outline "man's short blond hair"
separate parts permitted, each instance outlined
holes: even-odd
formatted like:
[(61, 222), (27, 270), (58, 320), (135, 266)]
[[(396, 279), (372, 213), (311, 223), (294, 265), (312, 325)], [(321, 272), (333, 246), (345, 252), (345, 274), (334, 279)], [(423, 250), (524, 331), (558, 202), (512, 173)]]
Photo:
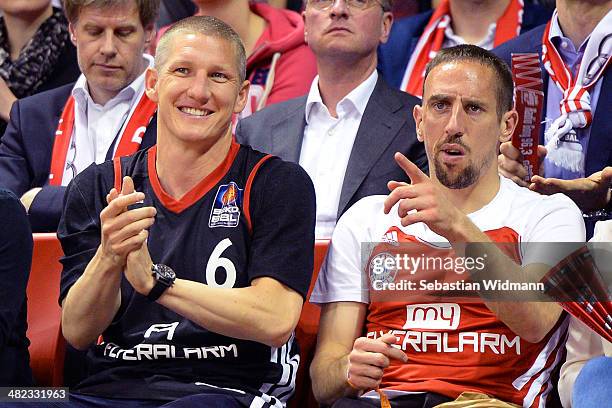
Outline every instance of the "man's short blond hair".
[(179, 21), (169, 28), (161, 37), (157, 45), (155, 60), (155, 68), (160, 71), (167, 59), (170, 44), (173, 37), (180, 33), (195, 33), (225, 40), (231, 44), (235, 54), (237, 72), (240, 85), (246, 78), (246, 54), (244, 46), (238, 34), (228, 25), (220, 19), (210, 16), (192, 16)]

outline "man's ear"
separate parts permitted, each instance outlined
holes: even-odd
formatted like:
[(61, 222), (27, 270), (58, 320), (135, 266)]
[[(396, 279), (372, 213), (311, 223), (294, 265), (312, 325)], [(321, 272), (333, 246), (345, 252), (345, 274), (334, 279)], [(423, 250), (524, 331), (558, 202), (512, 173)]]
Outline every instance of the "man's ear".
[(70, 40), (75, 47), (77, 46), (77, 41), (75, 32), (76, 30), (73, 24), (71, 23), (69, 23), (68, 28), (69, 28)]
[(156, 50), (149, 50), (150, 46), (152, 43), (154, 39), (157, 34), (154, 24), (151, 24), (144, 28), (144, 39), (145, 37), (144, 51), (147, 53), (151, 52), (152, 53)]
[(501, 143), (505, 142), (510, 141), (516, 127), (518, 123), (518, 113), (514, 109), (507, 112), (502, 116), (502, 120), (500, 126), (500, 137), (499, 139)]
[(379, 38), (380, 43), (386, 43), (388, 40), (393, 22), (393, 14), (390, 12), (384, 12), (383, 15), (383, 19), (381, 27), (381, 33), (380, 40)]
[(415, 105), (414, 109), (413, 110), (413, 116), (416, 126), (416, 130), (417, 138), (420, 142), (424, 142), (422, 127), (422, 107), (419, 105)]
[(156, 88), (158, 80), (158, 73), (156, 69), (149, 67), (145, 73), (145, 91), (148, 98), (155, 103), (159, 103), (158, 93)]
[(234, 108), (234, 113), (238, 114), (238, 113), (242, 112), (248, 100), (249, 91), (250, 87), (250, 81), (246, 80), (241, 84), (238, 94)]
[(306, 25), (306, 18), (305, 11), (302, 11), (301, 14), (304, 24), (304, 40), (307, 45), (308, 43), (308, 33)]

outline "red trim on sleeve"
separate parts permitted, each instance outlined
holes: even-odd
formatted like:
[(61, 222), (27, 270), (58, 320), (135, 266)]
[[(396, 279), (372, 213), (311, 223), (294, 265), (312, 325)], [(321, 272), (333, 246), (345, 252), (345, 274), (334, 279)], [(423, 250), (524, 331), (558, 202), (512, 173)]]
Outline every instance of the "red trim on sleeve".
[(114, 187), (117, 191), (119, 193), (121, 192), (122, 184), (122, 169), (121, 164), (120, 157), (115, 157), (114, 159), (113, 157), (114, 177)]
[(164, 207), (173, 212), (178, 214), (188, 208), (199, 200), (225, 176), (229, 170), (235, 159), (240, 148), (239, 144), (232, 142), (229, 151), (225, 158), (208, 176), (204, 178), (188, 192), (180, 198), (176, 199), (164, 191), (157, 174), (156, 169), (156, 157), (157, 145), (151, 147), (148, 151), (147, 163), (149, 179), (154, 192)]
[(266, 155), (255, 165), (248, 177), (245, 188), (244, 193), (244, 201), (243, 208), (248, 230), (249, 230), (249, 233), (252, 233), (252, 223), (250, 215), (250, 191), (256, 174), (261, 166), (269, 159), (273, 157), (272, 155)]

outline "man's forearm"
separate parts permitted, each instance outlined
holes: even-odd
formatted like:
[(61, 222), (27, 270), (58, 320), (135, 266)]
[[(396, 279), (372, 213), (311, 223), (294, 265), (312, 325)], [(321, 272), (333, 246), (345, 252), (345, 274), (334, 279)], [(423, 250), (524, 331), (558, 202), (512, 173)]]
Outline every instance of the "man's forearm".
[(340, 398), (351, 395), (358, 395), (359, 391), (351, 387), (347, 381), (348, 359), (348, 355), (337, 357), (328, 355), (324, 356), (318, 355), (311, 365), (310, 370), (313, 392), (318, 402), (324, 404), (331, 404)]
[(121, 301), (120, 283), (121, 283), (122, 270), (101, 256), (99, 249), (88, 265), (83, 274), (75, 283), (69, 291), (62, 305), (62, 329), (64, 337), (74, 347), (81, 350), (86, 349), (91, 343), (95, 342), (98, 337), (111, 323), (119, 308)]
[(301, 311), (302, 299), (299, 294), (271, 278), (259, 278), (254, 281), (252, 286), (241, 288), (219, 288), (192, 281), (179, 279), (159, 298), (157, 302), (207, 329), (225, 336), (255, 341), (275, 347), (280, 347), (286, 342), (297, 324)]
[[(475, 281), (483, 279), (488, 280), (502, 280), (510, 278), (518, 282), (526, 282), (537, 283), (547, 270), (546, 265), (526, 266), (521, 266), (508, 257), (491, 239), (471, 222), (463, 227), (461, 236), (453, 237), (452, 245), (461, 252), (464, 247), (466, 252), (457, 254), (475, 259), (479, 257), (486, 258), (485, 268), (472, 276)], [(483, 297), (484, 304), (505, 324), (515, 333), (528, 342), (539, 342), (550, 331), (557, 321), (561, 313), (561, 309), (555, 302), (507, 301), (495, 301), (487, 297)]]

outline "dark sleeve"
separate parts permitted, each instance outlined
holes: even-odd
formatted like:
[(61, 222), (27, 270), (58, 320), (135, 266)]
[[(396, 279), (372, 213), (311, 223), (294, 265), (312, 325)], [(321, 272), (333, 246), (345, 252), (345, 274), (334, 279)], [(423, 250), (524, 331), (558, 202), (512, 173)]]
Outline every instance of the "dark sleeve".
[(46, 185), (39, 192), (34, 199), (30, 207), (28, 215), (33, 232), (56, 232), (63, 208), (63, 201), (66, 191), (66, 187), (62, 186), (54, 186)]
[(11, 107), (10, 120), (6, 130), (0, 141), (0, 187), (10, 190), (19, 197), (29, 190), (32, 183), (33, 176), (30, 166), (27, 162), (20, 125), (19, 100)]
[[(0, 228), (0, 269), (0, 314), (0, 352), (5, 345), (7, 340), (17, 324), (17, 319), (23, 304), (26, 300), (26, 288), (31, 265), (33, 245), (32, 236), (24, 208), (18, 198), (12, 193), (5, 190), (0, 190), (0, 218), (2, 222), (2, 228)], [(25, 321), (20, 324), (25, 325)]]
[(264, 276), (273, 278), (294, 290), (305, 298), (310, 282), (313, 270), (315, 211), (315, 194), (312, 182), (307, 174), (299, 165), (274, 158), (265, 163), (256, 175), (251, 194), (252, 209), (251, 214), (253, 231), (248, 270), (249, 280)]
[(91, 166), (76, 177), (68, 186), (65, 199), (65, 206), (59, 224), (57, 234), (62, 246), (64, 254), (61, 260), (63, 267), (60, 284), (60, 294), (59, 301), (60, 305), (71, 287), (82, 274), (95, 253), (101, 241), (100, 237), (99, 206), (93, 186), (95, 176), (92, 172), (93, 166)]

